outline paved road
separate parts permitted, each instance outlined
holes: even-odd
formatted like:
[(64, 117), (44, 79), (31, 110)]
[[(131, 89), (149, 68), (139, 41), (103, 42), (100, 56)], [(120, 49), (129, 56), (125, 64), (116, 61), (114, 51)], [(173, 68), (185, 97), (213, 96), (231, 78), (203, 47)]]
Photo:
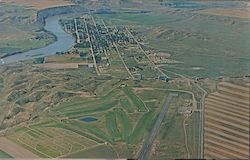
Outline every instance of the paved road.
[(167, 112), (171, 102), (172, 102), (173, 96), (177, 96), (176, 95), (171, 93), (168, 97), (163, 107), (162, 108), (161, 112), (160, 112), (156, 121), (150, 133), (149, 137), (144, 144), (144, 146), (143, 146), (138, 158), (138, 160), (144, 160), (148, 157), (146, 157), (148, 153), (149, 152), (155, 138), (160, 128), (162, 122), (165, 116), (165, 115)]

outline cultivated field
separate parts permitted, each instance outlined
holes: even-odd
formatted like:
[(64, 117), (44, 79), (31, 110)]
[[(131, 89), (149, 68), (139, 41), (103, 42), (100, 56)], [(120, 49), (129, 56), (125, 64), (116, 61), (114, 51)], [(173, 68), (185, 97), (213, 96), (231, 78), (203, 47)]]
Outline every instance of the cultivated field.
[(205, 158), (225, 159), (229, 159), (233, 158), (238, 159), (245, 159), (249, 158), (249, 116), (250, 94), (250, 88), (245, 85), (236, 85), (231, 83), (223, 82), (218, 84), (218, 92), (210, 94), (206, 100), (205, 105), (205, 109), (204, 148), (204, 154)]
[[(31, 152), (25, 149), (21, 146), (20, 146), (15, 143), (14, 143), (11, 141), (3, 137), (0, 137), (0, 154), (0, 158), (19, 157), (20, 158), (39, 158), (38, 156)], [(2, 151), (1, 150), (4, 150), (6, 153), (5, 153)], [(9, 153), (11, 154), (11, 156), (7, 154), (8, 153)], [(2, 157), (1, 156), (2, 154)]]

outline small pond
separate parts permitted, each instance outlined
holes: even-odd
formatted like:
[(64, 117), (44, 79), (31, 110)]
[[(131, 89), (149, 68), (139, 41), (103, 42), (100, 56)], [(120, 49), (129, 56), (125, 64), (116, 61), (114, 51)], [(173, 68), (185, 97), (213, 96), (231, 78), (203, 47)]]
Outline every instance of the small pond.
[(93, 117), (84, 117), (79, 119), (81, 120), (79, 121), (88, 122), (92, 122), (97, 121), (97, 119)]

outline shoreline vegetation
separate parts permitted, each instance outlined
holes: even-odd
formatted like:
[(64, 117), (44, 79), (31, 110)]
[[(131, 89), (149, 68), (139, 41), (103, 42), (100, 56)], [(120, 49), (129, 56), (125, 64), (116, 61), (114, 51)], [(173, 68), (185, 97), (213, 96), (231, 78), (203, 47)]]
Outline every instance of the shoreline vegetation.
[(47, 30), (43, 28), (42, 31), (52, 36), (53, 36), (52, 42), (51, 42), (47, 44), (45, 45), (47, 46), (41, 47), (36, 47), (34, 48), (21, 51), (14, 52), (10, 53), (8, 53), (1, 55), (0, 56), (1, 59), (11, 56), (19, 54), (22, 54), (29, 51), (34, 50), (41, 48), (43, 48), (58, 41), (58, 40), (57, 36), (52, 33), (53, 32), (47, 31)]

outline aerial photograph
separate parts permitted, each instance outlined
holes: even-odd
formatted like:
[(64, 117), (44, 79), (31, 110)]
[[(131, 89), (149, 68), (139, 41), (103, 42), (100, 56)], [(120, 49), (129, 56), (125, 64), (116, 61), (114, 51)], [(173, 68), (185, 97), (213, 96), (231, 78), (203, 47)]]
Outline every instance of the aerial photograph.
[(122, 160), (184, 160), (188, 159), (239, 160), (250, 160), (250, 0), (244, 0), (0, 0), (0, 160), (7, 159), (37, 160), (41, 159)]

